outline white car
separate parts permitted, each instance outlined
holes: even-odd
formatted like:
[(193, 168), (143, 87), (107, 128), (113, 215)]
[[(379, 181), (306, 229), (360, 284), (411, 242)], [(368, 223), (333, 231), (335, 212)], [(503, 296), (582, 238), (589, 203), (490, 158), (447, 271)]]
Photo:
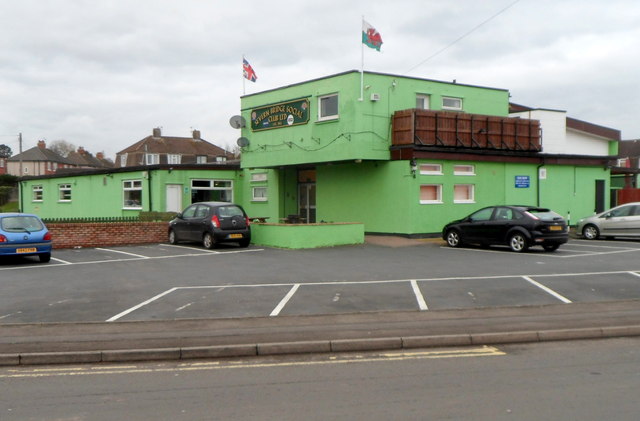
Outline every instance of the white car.
[(586, 239), (593, 240), (603, 237), (640, 237), (640, 202), (634, 202), (621, 205), (593, 216), (585, 218), (579, 220), (576, 231)]

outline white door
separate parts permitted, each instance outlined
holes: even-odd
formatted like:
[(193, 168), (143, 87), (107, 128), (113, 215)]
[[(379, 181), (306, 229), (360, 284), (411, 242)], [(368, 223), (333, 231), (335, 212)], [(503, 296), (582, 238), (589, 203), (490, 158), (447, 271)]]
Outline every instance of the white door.
[(182, 203), (182, 185), (174, 184), (166, 184), (166, 212), (180, 212), (183, 210)]

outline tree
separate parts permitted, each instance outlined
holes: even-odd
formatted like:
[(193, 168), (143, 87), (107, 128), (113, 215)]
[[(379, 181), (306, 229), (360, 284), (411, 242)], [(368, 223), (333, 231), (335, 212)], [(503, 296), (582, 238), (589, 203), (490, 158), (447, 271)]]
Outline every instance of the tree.
[(49, 143), (48, 149), (49, 149), (66, 158), (70, 152), (76, 151), (76, 146), (73, 144), (64, 140), (56, 140)]
[(1, 144), (0, 147), (0, 158), (9, 158), (11, 157), (13, 153), (10, 147), (4, 144)]

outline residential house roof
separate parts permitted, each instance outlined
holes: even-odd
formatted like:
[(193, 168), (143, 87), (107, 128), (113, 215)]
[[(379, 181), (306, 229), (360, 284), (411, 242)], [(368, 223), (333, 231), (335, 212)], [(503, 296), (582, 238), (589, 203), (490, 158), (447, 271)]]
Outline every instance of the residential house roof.
[(95, 157), (90, 153), (82, 147), (78, 147), (77, 151), (72, 151), (68, 154), (66, 158), (75, 165), (79, 167), (91, 167), (96, 168), (109, 167), (113, 167), (113, 163), (103, 158), (101, 152)]
[(54, 162), (62, 164), (67, 164), (74, 165), (71, 162), (57, 153), (49, 149), (47, 150), (45, 141), (39, 140), (38, 145), (8, 159), (8, 161), (16, 162), (19, 161), (35, 161)]

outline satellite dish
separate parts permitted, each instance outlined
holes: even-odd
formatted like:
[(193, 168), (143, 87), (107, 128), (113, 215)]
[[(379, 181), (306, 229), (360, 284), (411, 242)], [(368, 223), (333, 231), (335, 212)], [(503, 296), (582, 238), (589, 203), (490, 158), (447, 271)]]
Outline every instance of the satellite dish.
[(241, 137), (237, 139), (237, 145), (240, 147), (244, 147), (249, 146), (250, 142), (248, 138), (244, 137)]
[(239, 115), (234, 115), (236, 116), (231, 117), (229, 121), (230, 124), (232, 128), (238, 129), (246, 127), (246, 121), (243, 117)]

